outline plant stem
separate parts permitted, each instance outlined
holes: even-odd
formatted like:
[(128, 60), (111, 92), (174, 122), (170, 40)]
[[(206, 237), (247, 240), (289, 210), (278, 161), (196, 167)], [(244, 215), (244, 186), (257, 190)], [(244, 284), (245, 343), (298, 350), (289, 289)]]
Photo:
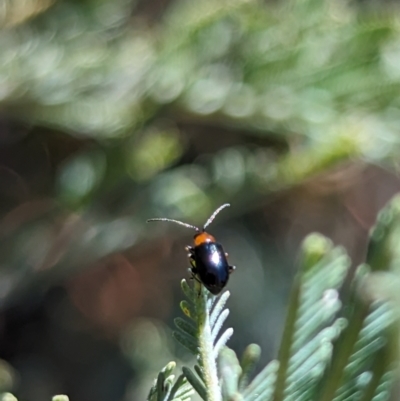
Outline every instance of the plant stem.
[(213, 341), (211, 333), (210, 316), (210, 307), (208, 301), (208, 291), (199, 283), (195, 281), (195, 290), (198, 294), (196, 304), (196, 312), (198, 320), (198, 334), (199, 354), (200, 360), (199, 362), (203, 369), (203, 374), (207, 392), (207, 401), (221, 401), (222, 399), (217, 372), (217, 368), (214, 356)]

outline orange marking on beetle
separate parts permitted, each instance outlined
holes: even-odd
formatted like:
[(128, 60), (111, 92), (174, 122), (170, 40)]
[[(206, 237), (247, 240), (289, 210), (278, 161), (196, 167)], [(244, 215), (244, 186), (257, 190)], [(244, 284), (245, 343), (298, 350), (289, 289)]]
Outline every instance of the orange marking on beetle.
[(213, 236), (206, 232), (202, 232), (194, 236), (194, 245), (197, 246), (198, 246), (204, 243), (211, 242), (216, 242), (215, 238)]

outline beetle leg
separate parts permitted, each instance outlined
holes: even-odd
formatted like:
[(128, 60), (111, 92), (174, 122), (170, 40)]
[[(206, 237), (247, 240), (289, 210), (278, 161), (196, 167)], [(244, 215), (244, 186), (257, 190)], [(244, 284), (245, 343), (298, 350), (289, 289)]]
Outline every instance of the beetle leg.
[(230, 274), (234, 272), (236, 268), (236, 266), (229, 266), (229, 272)]
[(190, 246), (186, 246), (185, 249), (188, 253), (188, 255), (187, 255), (189, 259), (192, 266), (195, 266), (194, 259), (195, 258), (194, 253), (194, 248)]
[[(195, 261), (191, 259), (190, 261), (192, 265), (192, 267), (188, 269), (191, 275), (190, 280), (195, 280), (199, 283), (202, 284), (201, 280), (198, 278), (197, 273), (197, 269), (195, 266)], [(202, 286), (200, 286), (200, 289), (198, 295), (199, 297), (201, 294), (201, 290)]]
[[(196, 280), (199, 284), (202, 284), (201, 280), (199, 279), (193, 270), (192, 271), (192, 279)], [(199, 298), (201, 295), (202, 285), (200, 285), (198, 294), (197, 295)]]
[(195, 280), (200, 283), (201, 283), (201, 282), (196, 275), (197, 273), (197, 271), (195, 267), (191, 267), (193, 268), (188, 268), (188, 270), (191, 275), (190, 280)]
[(196, 274), (196, 265), (195, 260), (193, 256), (194, 255), (189, 255), (189, 260), (191, 267), (190, 269), (189, 267), (189, 270), (194, 271)]
[(197, 274), (197, 270), (195, 260), (193, 256), (194, 255), (190, 255), (189, 257), (189, 261), (191, 265), (190, 269), (189, 267), (188, 269), (190, 273), (191, 273), (193, 277), (194, 276)]

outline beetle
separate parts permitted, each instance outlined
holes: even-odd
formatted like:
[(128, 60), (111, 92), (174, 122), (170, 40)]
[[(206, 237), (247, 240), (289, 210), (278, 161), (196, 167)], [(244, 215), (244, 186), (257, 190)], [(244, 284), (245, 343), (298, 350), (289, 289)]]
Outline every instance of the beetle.
[(209, 226), (220, 211), (225, 208), (231, 205), (227, 203), (217, 208), (212, 214), (201, 229), (195, 226), (180, 221), (167, 218), (153, 218), (146, 221), (149, 222), (162, 221), (175, 223), (193, 229), (197, 232), (194, 236), (194, 246), (188, 246), (184, 248), (189, 252), (188, 256), (191, 266), (190, 270), (194, 278), (201, 282), (213, 295), (218, 295), (227, 284), (230, 274), (235, 270), (235, 266), (230, 266), (227, 260), (227, 254), (220, 243), (216, 242), (215, 238), (205, 230)]

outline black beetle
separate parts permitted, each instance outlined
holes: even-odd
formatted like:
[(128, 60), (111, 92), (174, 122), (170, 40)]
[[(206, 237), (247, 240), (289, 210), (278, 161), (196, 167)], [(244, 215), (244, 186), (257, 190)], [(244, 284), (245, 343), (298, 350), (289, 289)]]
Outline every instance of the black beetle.
[(215, 238), (204, 230), (211, 223), (219, 212), (231, 204), (224, 204), (216, 209), (201, 229), (195, 226), (176, 220), (165, 218), (157, 218), (149, 219), (148, 222), (163, 221), (172, 222), (198, 231), (194, 238), (194, 246), (187, 246), (185, 249), (189, 252), (188, 256), (191, 264), (191, 271), (194, 277), (199, 279), (208, 290), (214, 295), (218, 295), (226, 285), (228, 281), (230, 273), (234, 272), (235, 266), (230, 266), (227, 260), (228, 254), (224, 252), (222, 245), (216, 242)]

